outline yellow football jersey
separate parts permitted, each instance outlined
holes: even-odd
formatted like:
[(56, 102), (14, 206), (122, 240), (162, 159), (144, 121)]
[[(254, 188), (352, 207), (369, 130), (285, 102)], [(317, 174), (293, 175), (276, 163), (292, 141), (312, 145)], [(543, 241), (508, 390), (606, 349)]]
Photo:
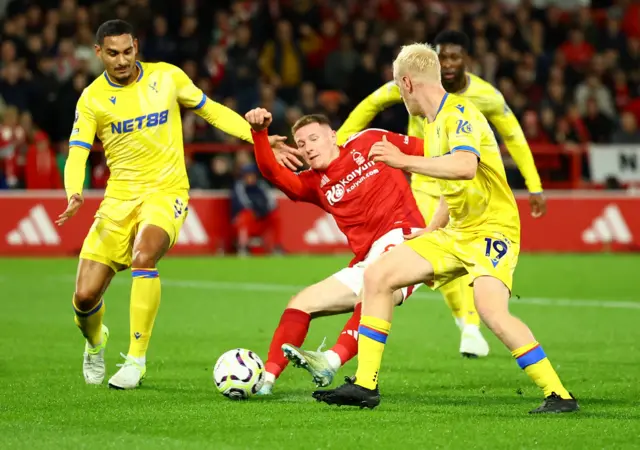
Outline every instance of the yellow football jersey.
[[(515, 116), (507, 105), (500, 91), (476, 75), (467, 72), (467, 87), (456, 95), (464, 97), (471, 101), (476, 107), (494, 126), (504, 141), (507, 148), (517, 165), (525, 180), (528, 190), (532, 193), (542, 192), (541, 182), (529, 147), (523, 132)], [(389, 82), (378, 89), (359, 104), (351, 113), (338, 132), (339, 143), (344, 141), (351, 135), (364, 129), (371, 120), (381, 111), (396, 104), (403, 102), (399, 89), (394, 82)], [(437, 195), (433, 180), (422, 175), (413, 174), (412, 179), (412, 187), (417, 190)], [(422, 124), (423, 118), (410, 116), (407, 135), (423, 138), (422, 131)]]
[(499, 232), (516, 244), (520, 239), (520, 219), (514, 196), (508, 184), (498, 145), (494, 135), (485, 117), (468, 99), (447, 93), (443, 99), (435, 119), (432, 123), (424, 121), (425, 157), (438, 157), (459, 151), (467, 151), (476, 154), (479, 159), (479, 166), (475, 177), (470, 180), (437, 180), (437, 184), (449, 207), (450, 220), (449, 225), (453, 230), (476, 232)]
[(194, 109), (202, 108), (208, 99), (182, 70), (170, 64), (137, 62), (140, 74), (135, 82), (124, 87), (112, 81), (105, 72), (84, 90), (77, 104), (74, 126), (68, 145), (91, 149), (96, 135), (102, 142), (110, 175), (105, 197), (128, 200), (161, 190), (168, 191), (185, 191), (190, 189), (185, 165), (180, 105)]

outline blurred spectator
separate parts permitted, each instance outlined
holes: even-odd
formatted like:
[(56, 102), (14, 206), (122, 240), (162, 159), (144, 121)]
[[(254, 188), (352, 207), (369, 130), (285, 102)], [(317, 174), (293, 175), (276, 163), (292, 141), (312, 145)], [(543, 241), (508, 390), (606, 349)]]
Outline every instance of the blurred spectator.
[(211, 181), (210, 185), (212, 189), (230, 189), (233, 185), (235, 179), (232, 172), (232, 168), (229, 157), (225, 155), (216, 155), (211, 161)]
[(632, 113), (626, 112), (622, 114), (619, 129), (615, 131), (612, 137), (612, 142), (616, 144), (640, 144), (640, 131), (638, 128), (636, 118)]
[(589, 75), (584, 82), (577, 87), (575, 93), (575, 100), (579, 109), (582, 114), (586, 114), (587, 99), (592, 98), (595, 100), (599, 110), (604, 114), (612, 118), (615, 114), (615, 109), (612, 97), (610, 92), (595, 75)]
[(266, 76), (270, 83), (278, 89), (278, 94), (288, 102), (292, 102), (295, 98), (297, 88), (303, 79), (304, 75), (304, 60), (302, 52), (298, 44), (294, 38), (291, 23), (285, 20), (280, 20), (277, 24), (276, 34), (275, 39), (269, 41), (265, 45), (260, 56), (259, 62), (260, 68), (264, 76)]
[(109, 170), (106, 164), (106, 160), (103, 152), (94, 154), (94, 162), (92, 166), (91, 173), (91, 186), (96, 189), (105, 189), (106, 187), (109, 175)]
[(193, 155), (188, 151), (185, 155), (185, 164), (187, 171), (187, 175), (189, 180), (190, 188), (193, 189), (208, 189), (211, 187), (210, 184), (206, 166), (199, 162), (194, 160)]
[(332, 52), (328, 55), (325, 67), (325, 77), (326, 87), (332, 89), (336, 89), (345, 91), (349, 90), (351, 77), (358, 65), (359, 56), (353, 47), (353, 43), (351, 37), (345, 35), (340, 38), (340, 48)]
[(153, 19), (153, 28), (141, 49), (148, 61), (162, 61), (171, 63), (175, 63), (177, 58), (177, 44), (175, 39), (169, 35), (167, 19), (160, 14)]
[(44, 132), (40, 131), (34, 135), (33, 142), (28, 148), (26, 158), (25, 181), (25, 187), (28, 189), (60, 189), (63, 187), (62, 180), (56, 161), (55, 154), (50, 145), (48, 138)]
[(238, 104), (239, 111), (243, 113), (250, 110), (252, 106), (258, 101), (258, 81), (260, 73), (258, 66), (258, 53), (252, 42), (251, 28), (246, 25), (242, 25), (235, 31), (235, 43), (227, 51), (228, 64), (226, 69), (227, 77), (226, 76), (228, 93), (235, 96)]
[(529, 144), (545, 144), (550, 143), (550, 139), (539, 120), (537, 114), (533, 111), (527, 111), (523, 116), (522, 125), (523, 131)]
[(569, 64), (578, 67), (583, 67), (588, 63), (595, 53), (594, 47), (590, 43), (585, 40), (584, 31), (576, 27), (575, 29), (571, 30), (568, 41), (563, 44), (560, 48)]
[(605, 143), (610, 142), (611, 135), (613, 130), (613, 121), (599, 110), (597, 102), (592, 98), (588, 98), (586, 106), (586, 114), (584, 118), (584, 124), (588, 131), (590, 137), (589, 141), (593, 143)]
[(2, 68), (0, 74), (0, 94), (6, 104), (14, 106), (19, 110), (26, 110), (29, 105), (29, 91), (30, 87), (23, 74), (19, 64), (14, 61), (12, 61)]
[(249, 251), (249, 245), (252, 238), (261, 238), (269, 252), (281, 252), (280, 225), (276, 201), (268, 184), (258, 178), (258, 170), (254, 163), (242, 167), (239, 179), (235, 182), (231, 196), (232, 220), (237, 251), (239, 255), (247, 255)]

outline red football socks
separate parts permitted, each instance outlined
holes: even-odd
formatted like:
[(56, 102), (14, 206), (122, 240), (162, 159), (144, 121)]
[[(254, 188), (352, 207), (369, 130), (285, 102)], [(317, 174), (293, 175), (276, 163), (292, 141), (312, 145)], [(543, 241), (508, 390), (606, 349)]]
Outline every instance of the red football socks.
[[(269, 349), (267, 361), (265, 365), (265, 370), (273, 375), (277, 378), (285, 368), (288, 362), (281, 348), (283, 344), (291, 344), (298, 347), (302, 345), (307, 335), (309, 329), (311, 318), (310, 314), (303, 311), (291, 308), (286, 308), (282, 315), (278, 326), (274, 333)], [(356, 345), (356, 354), (357, 352), (357, 343)]]
[(336, 343), (330, 350), (336, 353), (340, 358), (342, 366), (346, 363), (358, 354), (358, 330), (360, 322), (362, 303), (358, 303), (355, 307), (352, 315), (345, 325)]

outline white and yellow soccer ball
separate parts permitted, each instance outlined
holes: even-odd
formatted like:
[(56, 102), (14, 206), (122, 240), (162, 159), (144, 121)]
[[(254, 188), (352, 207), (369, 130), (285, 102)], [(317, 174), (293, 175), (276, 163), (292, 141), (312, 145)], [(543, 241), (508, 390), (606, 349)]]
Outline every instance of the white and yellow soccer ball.
[(225, 397), (235, 400), (246, 399), (253, 395), (261, 389), (265, 379), (264, 364), (257, 354), (247, 349), (238, 348), (225, 352), (217, 361), (213, 370), (213, 379), (216, 387)]

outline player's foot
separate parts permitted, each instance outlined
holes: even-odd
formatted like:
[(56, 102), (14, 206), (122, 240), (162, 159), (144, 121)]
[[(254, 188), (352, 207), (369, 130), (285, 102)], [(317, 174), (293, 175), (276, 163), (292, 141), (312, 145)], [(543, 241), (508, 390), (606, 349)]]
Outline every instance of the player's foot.
[(102, 328), (102, 339), (100, 344), (92, 348), (87, 341), (85, 344), (85, 348), (83, 358), (83, 374), (87, 384), (101, 384), (104, 380), (106, 371), (105, 367), (104, 354), (109, 335), (109, 330), (103, 323)]
[(265, 382), (261, 388), (256, 394), (256, 395), (263, 396), (268, 396), (273, 394), (272, 390), (273, 390), (274, 383), (266, 382)]
[(332, 382), (337, 370), (331, 366), (324, 352), (320, 351), (321, 347), (316, 351), (306, 351), (290, 344), (284, 344), (282, 347), (284, 354), (294, 367), (302, 368), (311, 374), (317, 387), (324, 387), (329, 386)]
[(542, 405), (535, 409), (530, 411), (530, 414), (555, 413), (561, 413), (578, 411), (580, 409), (576, 399), (571, 393), (571, 399), (564, 399), (562, 398), (554, 392), (550, 396), (546, 397)]
[(139, 386), (145, 378), (146, 372), (146, 365), (142, 364), (135, 358), (121, 353), (121, 357), (125, 358), (125, 363), (116, 365), (121, 368), (115, 375), (111, 377), (108, 383), (110, 388), (124, 390), (133, 389)]
[(489, 346), (482, 334), (478, 326), (469, 324), (464, 326), (462, 329), (460, 346), (459, 351), (463, 357), (474, 358), (486, 357), (489, 353)]
[(255, 395), (266, 396), (272, 395), (273, 388), (275, 383), (276, 379), (275, 375), (269, 372), (265, 372), (265, 379), (262, 387)]
[(322, 390), (313, 392), (312, 396), (318, 401), (332, 405), (345, 406), (357, 406), (361, 408), (368, 408), (372, 409), (380, 404), (380, 396), (378, 388), (371, 390), (355, 384), (355, 378), (345, 377), (345, 384), (333, 390)]

